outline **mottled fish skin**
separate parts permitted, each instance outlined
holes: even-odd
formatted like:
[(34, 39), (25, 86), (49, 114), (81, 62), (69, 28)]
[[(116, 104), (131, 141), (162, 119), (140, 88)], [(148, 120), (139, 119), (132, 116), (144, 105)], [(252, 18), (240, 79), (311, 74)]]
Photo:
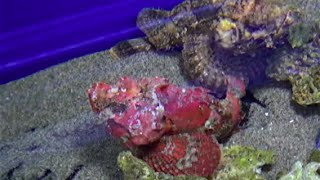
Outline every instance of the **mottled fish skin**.
[[(226, 76), (237, 76), (251, 84), (265, 76), (266, 58), (270, 53), (270, 49), (282, 44), (288, 32), (288, 28), (294, 20), (292, 12), (285, 6), (279, 6), (279, 3), (275, 3), (264, 0), (259, 1), (255, 0), (242, 1), (238, 0), (212, 1), (193, 1), (187, 0), (178, 5), (171, 11), (162, 11), (150, 9), (141, 12), (137, 22), (138, 25), (147, 36), (148, 40), (158, 49), (168, 50), (178, 46), (182, 46), (183, 68), (187, 75), (198, 84), (219, 92), (224, 92), (226, 89)], [(150, 24), (154, 26), (147, 26)]]
[(116, 60), (124, 58), (136, 53), (140, 52), (144, 52), (154, 50), (154, 49), (153, 45), (149, 43), (149, 41), (145, 38), (138, 38), (134, 39), (131, 39), (126, 41), (122, 41), (117, 44), (108, 50), (107, 52), (111, 57), (112, 59)]
[(226, 74), (219, 65), (221, 65), (214, 60), (214, 54), (212, 46), (213, 44), (213, 37), (209, 35), (205, 34), (193, 34), (195, 35), (190, 35), (184, 38), (184, 47), (182, 51), (183, 60), (183, 67), (187, 75), (197, 83), (210, 89), (215, 91), (214, 94), (226, 93), (227, 84), (225, 80), (226, 78)]
[(194, 31), (210, 30), (211, 32), (210, 26), (214, 21), (216, 17), (215, 15), (221, 7), (222, 3), (218, 1), (214, 2), (210, 0), (186, 0), (172, 9), (171, 11), (167, 11), (155, 9), (145, 9), (140, 12), (137, 19), (137, 26), (146, 34), (148, 39), (157, 49), (162, 50), (169, 50), (176, 47), (182, 47), (182, 38), (187, 34)]
[(178, 47), (178, 48), (183, 46), (182, 39), (186, 34), (195, 31), (213, 31), (209, 28), (213, 21), (214, 21), (215, 15), (222, 5), (222, 1), (213, 3), (211, 0), (186, 0), (174, 8), (170, 11), (165, 11), (165, 10), (146, 8), (141, 11), (137, 18), (137, 25), (147, 36), (144, 38), (134, 39), (118, 43), (108, 51), (113, 59), (118, 59), (126, 57), (138, 52), (154, 50), (170, 50)]
[(214, 49), (213, 41), (213, 37), (209, 35), (205, 34), (194, 34), (184, 38), (184, 47), (182, 51), (183, 59), (183, 67), (187, 75), (197, 83), (203, 86), (212, 90), (215, 95), (219, 96), (224, 94), (227, 88), (227, 80), (228, 76), (232, 76), (237, 77), (245, 81), (247, 85), (252, 85), (257, 83), (265, 78), (265, 74), (264, 71), (267, 65), (265, 57), (263, 57), (269, 54), (268, 49), (262, 54), (256, 54), (255, 56), (251, 57), (247, 55), (243, 55), (233, 56), (232, 53), (227, 50), (220, 49), (218, 48)]
[(178, 35), (180, 34), (170, 18), (169, 17), (170, 13), (171, 12), (162, 10), (146, 8), (146, 9), (141, 10), (137, 18), (137, 25), (147, 36), (148, 41), (152, 44), (158, 49), (166, 49), (166, 50), (170, 49), (171, 45), (175, 44), (179, 44), (179, 38), (176, 38), (176, 34)]
[(221, 148), (215, 137), (199, 132), (189, 133), (181, 134), (177, 135), (167, 136), (161, 139), (160, 142), (153, 146), (146, 148), (144, 153), (143, 160), (147, 162), (155, 171), (173, 175), (186, 175), (209, 176), (213, 174), (219, 165), (221, 160), (222, 155)]
[[(183, 37), (196, 33), (208, 33), (215, 34), (215, 43), (226, 43), (225, 37), (234, 36), (232, 41), (227, 45), (234, 47), (232, 51), (237, 51), (245, 53), (249, 50), (254, 50), (265, 44), (271, 46), (277, 42), (272, 42), (273, 38), (279, 38), (283, 33), (279, 31), (286, 30), (285, 26), (289, 25), (292, 15), (287, 13), (288, 9), (277, 6), (280, 3), (273, 3), (266, 0), (259, 1), (255, 0), (239, 1), (241, 0), (186, 0), (169, 11), (147, 8), (142, 10), (137, 17), (137, 25), (146, 35), (148, 40), (159, 50), (170, 50), (175, 47), (183, 47)], [(230, 28), (223, 25), (221, 30), (219, 26), (228, 20)], [(255, 42), (256, 38), (266, 42)]]
[(266, 58), (272, 49), (282, 45), (288, 32), (288, 28), (294, 21), (294, 13), (285, 6), (280, 6), (280, 4), (272, 1), (264, 0), (186, 0), (172, 9), (171, 11), (147, 8), (142, 10), (137, 17), (137, 26), (147, 35), (142, 44), (141, 41), (134, 46), (133, 43), (121, 43), (110, 51), (113, 56), (117, 58), (132, 54), (140, 51), (151, 50), (153, 46), (156, 50), (171, 50), (177, 48), (182, 48), (183, 68), (187, 75), (198, 84), (206, 87), (220, 94), (226, 92), (226, 76), (236, 76), (245, 81), (247, 85), (252, 84), (261, 79), (265, 76)]

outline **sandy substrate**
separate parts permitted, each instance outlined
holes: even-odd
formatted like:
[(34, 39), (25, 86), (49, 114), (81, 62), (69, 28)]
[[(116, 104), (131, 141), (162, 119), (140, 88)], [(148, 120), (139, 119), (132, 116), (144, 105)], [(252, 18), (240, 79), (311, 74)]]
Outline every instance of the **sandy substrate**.
[[(187, 82), (179, 67), (179, 56), (172, 54), (140, 53), (119, 61), (111, 61), (104, 51), (73, 60), (67, 63), (56, 66), (26, 78), (1, 86), (0, 93), (0, 179), (17, 179), (22, 178), (29, 179), (45, 177), (55, 179), (121, 179), (121, 174), (116, 165), (117, 154), (122, 150), (119, 144), (111, 139), (104, 130), (104, 123), (96, 117), (90, 110), (85, 91), (94, 82), (102, 80), (111, 83), (115, 82), (120, 76), (129, 75), (134, 77), (157, 76), (163, 76), (182, 86), (186, 86)], [(275, 85), (271, 87), (266, 87), (253, 91), (256, 98), (266, 104), (265, 108), (254, 103), (250, 105), (248, 127), (231, 137), (227, 144), (234, 144), (249, 145), (260, 148), (274, 150), (278, 156), (278, 162), (266, 176), (270, 179), (274, 179), (276, 174), (280, 170), (289, 168), (297, 160), (305, 161), (314, 145), (314, 140), (319, 127), (320, 115), (319, 107), (303, 108), (291, 102), (290, 89), (282, 85)]]
[(255, 103), (251, 104), (248, 114), (248, 127), (244, 130), (240, 131), (232, 136), (227, 143), (227, 145), (231, 145), (236, 144), (253, 146), (257, 148), (273, 150), (277, 156), (277, 163), (272, 167), (270, 172), (266, 174), (267, 179), (274, 179), (279, 171), (285, 171), (290, 169), (294, 162), (299, 160), (305, 162), (308, 160), (311, 150), (314, 149), (315, 141), (320, 124), (320, 106), (315, 106), (306, 108), (298, 105), (291, 101), (291, 91), (289, 85), (276, 83), (278, 84), (271, 84), (265, 87), (254, 90), (254, 96), (267, 106), (263, 107)]

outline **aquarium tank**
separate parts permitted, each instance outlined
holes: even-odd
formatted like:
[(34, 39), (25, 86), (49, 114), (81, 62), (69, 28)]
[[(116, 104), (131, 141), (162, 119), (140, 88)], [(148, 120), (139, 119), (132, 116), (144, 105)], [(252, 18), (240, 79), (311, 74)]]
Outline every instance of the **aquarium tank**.
[(140, 0), (110, 1), (106, 0), (78, 1), (67, 1), (55, 0), (48, 2), (33, 0), (27, 2), (0, 0), (0, 180), (36, 179), (69, 180), (76, 179), (167, 180), (320, 180), (320, 2), (316, 0), (174, 0), (170, 1)]

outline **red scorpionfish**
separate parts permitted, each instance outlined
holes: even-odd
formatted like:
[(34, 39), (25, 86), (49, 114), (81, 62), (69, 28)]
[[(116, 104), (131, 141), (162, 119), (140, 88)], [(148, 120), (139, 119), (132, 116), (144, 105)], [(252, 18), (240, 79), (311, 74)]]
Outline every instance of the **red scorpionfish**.
[(227, 93), (226, 98), (221, 100), (215, 98), (209, 94), (209, 90), (201, 87), (182, 88), (172, 84), (167, 79), (158, 77), (150, 78), (145, 78), (138, 80), (128, 77), (123, 77), (114, 85), (107, 84), (102, 82), (95, 83), (88, 91), (89, 101), (93, 111), (97, 113), (106, 120), (107, 130), (112, 136), (122, 141), (126, 147), (133, 149), (137, 149), (143, 152), (141, 158), (147, 162), (154, 170), (173, 175), (189, 175), (208, 176), (212, 175), (219, 165), (221, 160), (222, 155), (221, 148), (216, 138), (222, 138), (228, 136), (239, 123), (242, 119), (240, 97), (244, 96), (245, 86), (243, 82), (234, 78), (228, 78), (229, 87)]

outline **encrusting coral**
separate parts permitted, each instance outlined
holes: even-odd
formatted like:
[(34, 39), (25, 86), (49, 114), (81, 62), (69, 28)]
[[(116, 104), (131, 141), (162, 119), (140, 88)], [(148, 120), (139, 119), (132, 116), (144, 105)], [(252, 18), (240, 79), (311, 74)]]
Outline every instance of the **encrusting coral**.
[(291, 171), (287, 174), (281, 177), (279, 180), (320, 180), (320, 176), (317, 171), (320, 167), (320, 163), (315, 162), (311, 162), (304, 166), (303, 167), (303, 163), (299, 161), (297, 161), (293, 166)]
[(316, 41), (303, 45), (301, 48), (293, 48), (289, 47), (282, 49), (282, 52), (274, 55), (270, 60), (270, 64), (266, 71), (269, 77), (271, 77), (279, 81), (290, 81), (292, 85), (293, 98), (298, 104), (305, 105), (315, 104), (320, 103), (320, 49)]
[[(223, 164), (216, 173), (211, 175), (208, 179), (223, 180), (236, 180), (240, 179), (245, 180), (263, 180), (264, 178), (260, 174), (261, 170), (260, 168), (265, 165), (269, 165), (275, 163), (275, 157), (272, 151), (263, 150), (259, 150), (252, 147), (233, 146), (223, 148)], [(184, 175), (174, 176), (166, 174), (160, 172), (156, 172), (148, 166), (148, 164), (133, 155), (130, 151), (119, 153), (118, 159), (118, 163), (119, 167), (122, 171), (126, 180), (132, 180), (130, 179), (141, 180), (206, 180), (207, 178), (196, 176)]]
[(266, 165), (270, 165), (275, 163), (276, 158), (273, 152), (269, 150), (260, 150), (252, 147), (238, 146), (231, 146), (223, 148), (223, 156), (224, 162), (221, 169), (217, 172), (213, 179), (218, 180), (263, 180), (264, 178), (260, 173), (262, 172), (261, 168)]

